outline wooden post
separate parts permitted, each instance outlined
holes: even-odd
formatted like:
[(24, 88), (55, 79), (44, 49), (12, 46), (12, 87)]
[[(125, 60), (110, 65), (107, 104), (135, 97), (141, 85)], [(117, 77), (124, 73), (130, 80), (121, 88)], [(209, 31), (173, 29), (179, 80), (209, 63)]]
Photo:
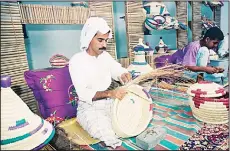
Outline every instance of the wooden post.
[(193, 41), (199, 40), (201, 37), (202, 30), (201, 25), (201, 2), (197, 1), (193, 1), (192, 4), (192, 25)]
[[(187, 2), (180, 1), (176, 1), (176, 16), (178, 17), (176, 17), (178, 21), (183, 23), (187, 24), (188, 27), (187, 14), (188, 14), (187, 11)], [(177, 30), (177, 49), (183, 48), (188, 42), (187, 30)]]

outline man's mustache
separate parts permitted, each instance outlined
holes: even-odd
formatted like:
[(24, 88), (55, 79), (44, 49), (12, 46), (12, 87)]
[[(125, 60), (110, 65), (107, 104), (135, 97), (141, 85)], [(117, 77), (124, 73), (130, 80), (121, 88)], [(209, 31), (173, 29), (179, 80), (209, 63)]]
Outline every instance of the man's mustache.
[(106, 50), (106, 47), (101, 47), (103, 48), (99, 48), (99, 50)]

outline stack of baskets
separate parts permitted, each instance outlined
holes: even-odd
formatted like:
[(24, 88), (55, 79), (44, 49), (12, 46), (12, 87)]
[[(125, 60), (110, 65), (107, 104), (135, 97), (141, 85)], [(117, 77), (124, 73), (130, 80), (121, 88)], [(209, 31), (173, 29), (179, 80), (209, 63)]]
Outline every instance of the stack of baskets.
[(223, 124), (228, 123), (229, 100), (228, 94), (223, 87), (223, 86), (217, 84), (213, 82), (203, 81), (201, 81), (197, 83), (190, 86), (187, 92), (190, 97), (189, 99), (189, 103), (193, 113), (193, 116), (197, 119), (206, 123), (217, 124)]

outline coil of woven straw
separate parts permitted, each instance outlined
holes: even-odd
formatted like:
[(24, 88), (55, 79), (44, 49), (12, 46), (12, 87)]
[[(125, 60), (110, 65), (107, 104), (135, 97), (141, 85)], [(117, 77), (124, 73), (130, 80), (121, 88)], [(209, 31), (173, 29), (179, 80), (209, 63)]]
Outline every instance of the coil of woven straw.
[(194, 107), (196, 106), (192, 103), (190, 103), (191, 108), (193, 108), (195, 112), (203, 113), (204, 114), (211, 117), (220, 116), (221, 115), (228, 116), (228, 111), (226, 109), (218, 110), (214, 110), (206, 108), (200, 108)]
[(114, 102), (112, 110), (112, 123), (113, 129), (117, 136), (124, 138), (132, 137), (137, 135), (144, 131), (147, 127), (152, 118), (152, 102), (151, 98), (147, 92), (141, 86), (137, 85), (132, 85), (126, 89), (128, 89), (128, 94), (121, 100), (116, 99)]
[(191, 104), (192, 113), (193, 111), (193, 116), (197, 119), (206, 123), (217, 124), (223, 124), (228, 123), (228, 113), (227, 111), (224, 115), (214, 114), (213, 111), (211, 112), (212, 111), (208, 112), (201, 112), (201, 110), (196, 108), (192, 105)]
[(205, 107), (201, 108), (200, 106), (200, 108), (196, 108), (194, 104), (192, 103), (191, 102), (190, 106), (193, 107), (195, 111), (199, 111), (199, 113), (202, 113), (208, 116), (217, 116), (224, 115), (228, 115), (228, 112), (225, 107), (225, 110), (224, 108), (221, 110), (212, 110), (213, 108), (212, 109)]
[[(189, 98), (191, 102), (194, 102), (192, 103), (196, 106), (194, 107), (208, 109), (215, 111), (220, 111), (224, 110), (225, 111), (229, 110), (229, 104), (228, 99), (222, 99), (224, 98), (219, 99), (215, 99), (214, 98), (215, 102), (210, 102), (204, 99), (207, 99), (205, 98), (199, 98), (198, 101), (196, 97), (191, 98), (193, 97), (191, 97)], [(225, 101), (222, 101), (223, 100)]]

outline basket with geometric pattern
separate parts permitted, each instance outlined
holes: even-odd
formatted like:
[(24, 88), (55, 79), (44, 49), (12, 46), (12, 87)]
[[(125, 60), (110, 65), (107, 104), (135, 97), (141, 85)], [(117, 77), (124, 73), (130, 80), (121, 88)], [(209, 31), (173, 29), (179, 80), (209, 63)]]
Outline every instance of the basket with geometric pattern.
[(187, 91), (188, 95), (190, 95), (189, 99), (189, 103), (193, 113), (193, 116), (197, 119), (206, 123), (217, 124), (224, 124), (228, 122), (229, 102), (229, 93), (225, 91), (223, 87), (222, 86), (212, 82), (205, 81), (201, 81), (191, 86)]

